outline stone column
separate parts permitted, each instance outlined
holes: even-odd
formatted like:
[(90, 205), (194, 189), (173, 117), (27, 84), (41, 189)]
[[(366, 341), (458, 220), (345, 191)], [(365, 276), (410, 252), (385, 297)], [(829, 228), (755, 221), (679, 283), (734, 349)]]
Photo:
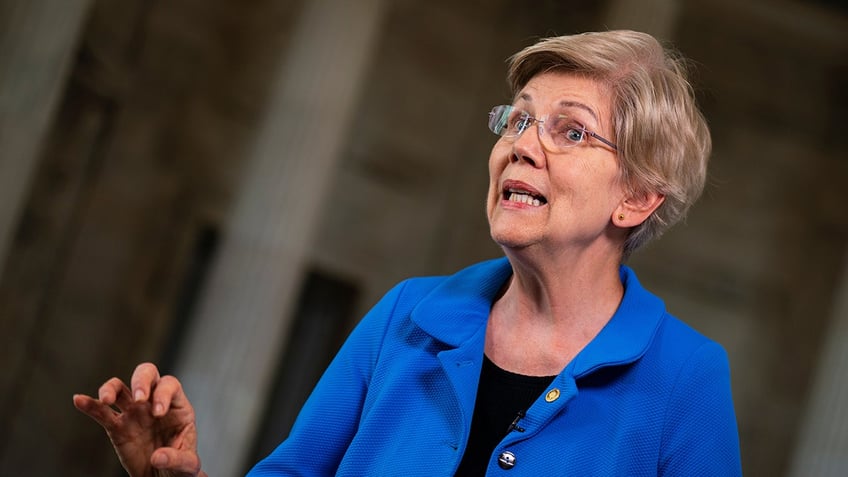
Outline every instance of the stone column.
[(0, 0), (0, 274), (4, 267), (5, 261), (30, 181), (38, 162), (40, 148), (59, 99), (77, 46), (79, 35), (90, 6), (91, 0)]
[(378, 30), (383, 7), (381, 0), (309, 0), (304, 5), (280, 69), (261, 130), (257, 135), (251, 157), (218, 255), (177, 362), (176, 371), (196, 409), (200, 436), (199, 446), (203, 467), (210, 475), (231, 476), (239, 473), (250, 448), (288, 331), (293, 299), (299, 288), (308, 246), (351, 119)]
[(843, 268), (841, 283), (837, 288), (829, 328), (824, 334), (824, 341), (819, 363), (799, 436), (789, 476), (794, 477), (816, 476), (821, 477), (839, 477), (848, 475), (848, 386), (848, 303), (848, 256), (846, 258)]

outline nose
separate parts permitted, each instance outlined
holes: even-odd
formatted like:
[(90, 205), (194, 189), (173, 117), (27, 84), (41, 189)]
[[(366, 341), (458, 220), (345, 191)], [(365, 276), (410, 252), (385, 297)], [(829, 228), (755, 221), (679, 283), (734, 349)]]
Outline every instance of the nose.
[(513, 162), (525, 162), (534, 167), (544, 167), (546, 159), (544, 148), (541, 143), (542, 125), (542, 121), (532, 121), (513, 142), (511, 160)]

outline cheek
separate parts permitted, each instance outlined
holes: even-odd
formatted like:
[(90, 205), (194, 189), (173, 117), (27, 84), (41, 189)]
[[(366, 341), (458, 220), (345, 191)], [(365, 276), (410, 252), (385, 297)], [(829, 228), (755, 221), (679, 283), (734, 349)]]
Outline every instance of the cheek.
[(492, 191), (492, 187), (496, 187), (496, 186), (500, 179), (500, 177), (508, 163), (509, 153), (502, 147), (498, 147), (497, 143), (491, 151), (488, 163), (488, 167), (490, 183), (490, 194)]
[(617, 170), (612, 170), (606, 165), (591, 160), (578, 157), (573, 157), (554, 166), (551, 176), (554, 187), (554, 196), (562, 198), (567, 207), (581, 210), (614, 208), (623, 195), (622, 189), (619, 185)]
[(500, 196), (498, 182), (497, 178), (493, 175), (490, 179), (489, 185), (486, 196), (485, 201), (487, 215), (491, 217), (492, 212), (495, 207)]
[(509, 152), (504, 150), (503, 147), (499, 147), (500, 141), (493, 147), (488, 161), (489, 183), (486, 199), (486, 206), (487, 214), (491, 219), (491, 215), (500, 197), (500, 179), (503, 172), (508, 163)]
[(513, 145), (500, 138), (493, 146), (489, 157), (488, 164), (490, 176), (493, 177), (499, 176), (500, 174), (508, 164), (513, 151)]
[(589, 200), (597, 205), (599, 211), (610, 215), (616, 208), (624, 198), (625, 194), (616, 176), (611, 176), (607, 180), (598, 182), (592, 189), (592, 196)]

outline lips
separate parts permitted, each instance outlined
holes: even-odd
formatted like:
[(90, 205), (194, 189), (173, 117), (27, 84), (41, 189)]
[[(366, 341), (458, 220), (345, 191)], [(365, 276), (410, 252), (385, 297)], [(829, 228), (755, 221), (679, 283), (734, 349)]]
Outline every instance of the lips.
[(519, 203), (537, 207), (547, 204), (547, 199), (538, 190), (523, 182), (512, 180), (505, 180), (502, 186), (502, 199), (511, 202)]

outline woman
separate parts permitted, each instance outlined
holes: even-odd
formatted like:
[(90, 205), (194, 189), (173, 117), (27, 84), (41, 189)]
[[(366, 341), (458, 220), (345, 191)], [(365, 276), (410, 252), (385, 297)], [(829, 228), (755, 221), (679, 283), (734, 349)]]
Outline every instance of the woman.
[[(514, 102), (491, 109), (488, 127), (500, 137), (490, 155), (487, 213), (493, 238), (507, 257), (472, 266), (452, 276), (411, 279), (396, 286), (362, 320), (320, 380), (285, 442), (251, 471), (250, 476), (311, 475), (550, 475), (741, 475), (737, 430), (730, 389), (727, 358), (722, 348), (667, 313), (661, 300), (641, 287), (633, 271), (621, 264), (629, 254), (680, 220), (702, 191), (711, 139), (686, 78), (682, 62), (648, 35), (627, 30), (549, 38), (511, 57), (509, 76)], [(130, 475), (150, 475), (151, 466), (176, 470), (178, 475), (202, 475), (194, 444), (196, 437), (192, 412), (176, 378), (159, 376), (155, 366), (146, 363), (135, 371), (129, 389), (117, 377), (101, 386), (99, 400), (76, 395), (74, 404), (105, 427)], [(118, 415), (108, 407), (113, 404), (128, 412)]]

